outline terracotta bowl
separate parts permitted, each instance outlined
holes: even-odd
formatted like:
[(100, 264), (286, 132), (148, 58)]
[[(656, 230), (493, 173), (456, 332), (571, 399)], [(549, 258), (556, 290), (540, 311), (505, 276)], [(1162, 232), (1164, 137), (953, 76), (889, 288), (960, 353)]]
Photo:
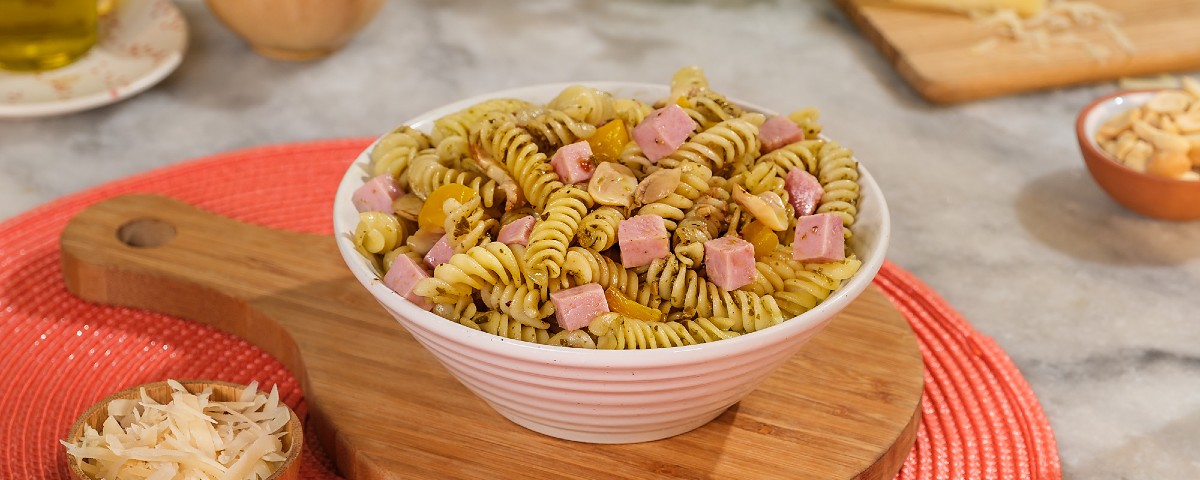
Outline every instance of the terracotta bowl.
[[(113, 394), (88, 408), (71, 426), (66, 440), (69, 444), (75, 442), (83, 435), (85, 424), (99, 429), (108, 415), (108, 405), (115, 399), (137, 399), (140, 395), (140, 389), (145, 388), (148, 395), (156, 401), (163, 403), (170, 402), (172, 389), (166, 381), (136, 386)], [(281, 438), (283, 446), (288, 453), (287, 457), (267, 480), (299, 480), (300, 460), (304, 442), (302, 425), (295, 412), (288, 408), (291, 419), (283, 428), (285, 435)], [(237, 399), (246, 386), (228, 382), (205, 380), (180, 380), (179, 382), (191, 393), (201, 392), (207, 387), (212, 387), (212, 401), (229, 401)], [(71, 477), (76, 480), (91, 480), (93, 479), (77, 467), (73, 459), (68, 458), (68, 465)]]
[(258, 52), (267, 57), (283, 60), (301, 61), (321, 58), (329, 55), (343, 47), (363, 28), (369, 23), (384, 4), (384, 0), (346, 0), (338, 1), (316, 0), (206, 0), (207, 5), (217, 18)]
[(1172, 179), (1140, 172), (1127, 167), (1101, 149), (1095, 139), (1098, 129), (1108, 118), (1127, 109), (1141, 105), (1155, 95), (1156, 90), (1119, 91), (1099, 98), (1082, 109), (1076, 121), (1076, 134), (1082, 155), (1089, 172), (1102, 189), (1121, 205), (1135, 212), (1154, 218), (1168, 220), (1189, 220), (1200, 219), (1200, 182)]

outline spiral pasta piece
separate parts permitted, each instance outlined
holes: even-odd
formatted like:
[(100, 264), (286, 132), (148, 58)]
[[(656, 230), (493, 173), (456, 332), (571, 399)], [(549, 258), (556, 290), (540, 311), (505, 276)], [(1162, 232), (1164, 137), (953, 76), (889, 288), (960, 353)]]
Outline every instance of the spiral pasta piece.
[(435, 314), (447, 319), (459, 322), (473, 319), (479, 312), (477, 307), (471, 297), (461, 297), (457, 301), (440, 303), (435, 303), (431, 310)]
[(592, 211), (583, 217), (576, 241), (579, 246), (598, 251), (606, 250), (617, 243), (617, 229), (620, 221), (624, 220), (625, 216), (621, 211), (609, 206), (603, 206)]
[(613, 105), (616, 117), (624, 121), (626, 126), (631, 128), (639, 124), (654, 111), (653, 107), (648, 103), (632, 98), (618, 98), (613, 100)]
[(629, 168), (639, 178), (643, 178), (659, 168), (645, 156), (639, 145), (634, 141), (629, 141), (622, 150), (618, 157), (617, 163)]
[(540, 152), (531, 135), (517, 125), (514, 116), (504, 112), (491, 112), (485, 114), (478, 130), (472, 131), (472, 141), (485, 149), (490, 156), (502, 162), (519, 184), (525, 197), (536, 210), (542, 210), (551, 193), (563, 188), (563, 184), (549, 163), (545, 154)]
[(760, 156), (757, 162), (762, 163), (766, 162), (773, 163), (785, 174), (795, 168), (801, 168), (811, 174), (816, 175), (818, 168), (818, 158), (816, 153), (826, 141), (820, 140), (802, 140), (784, 146)]
[(509, 246), (499, 242), (492, 242), (485, 245), (473, 247), (465, 252), (454, 254), (449, 261), (436, 267), (432, 277), (421, 280), (414, 288), (415, 293), (427, 297), (463, 296), (497, 284), (517, 284), (525, 281), (519, 259)]
[(790, 112), (787, 117), (803, 130), (805, 139), (814, 139), (819, 137), (822, 132), (823, 128), (819, 121), (819, 109), (812, 107), (809, 107)]
[(493, 233), (498, 227), (498, 222), (485, 214), (483, 204), (480, 196), (474, 196), (462, 204), (452, 198), (443, 205), (443, 210), (446, 216), (444, 227), (449, 240), (456, 253), (462, 253), (474, 247), (490, 243), (493, 237)]
[(699, 268), (704, 258), (704, 243), (717, 237), (720, 233), (720, 227), (724, 220), (723, 203), (711, 197), (705, 196), (697, 203), (685, 215), (673, 233), (673, 253), (686, 268)]
[(552, 193), (545, 210), (545, 219), (535, 224), (530, 234), (526, 257), (526, 264), (530, 272), (531, 281), (539, 285), (546, 285), (550, 279), (559, 277), (567, 250), (579, 229), (581, 221), (593, 204), (593, 200), (586, 190), (573, 185), (568, 185)]
[(527, 130), (541, 151), (552, 152), (564, 146), (592, 136), (597, 129), (594, 125), (576, 120), (560, 110), (544, 109), (518, 112), (517, 117), (518, 125)]
[(576, 84), (567, 87), (547, 104), (547, 108), (563, 112), (576, 122), (583, 122), (594, 126), (598, 126), (618, 116), (611, 94), (594, 88)]
[[(548, 330), (526, 325), (512, 319), (509, 315), (496, 311), (478, 313), (467, 326), (495, 335), (516, 340), (520, 340), (533, 343), (544, 344), (548, 343), (550, 336)], [(469, 322), (459, 322), (465, 324)]]
[(687, 97), (687, 101), (690, 105), (683, 110), (704, 130), (722, 122), (736, 118), (745, 114), (744, 110), (730, 102), (725, 96), (706, 89)]
[(368, 211), (359, 213), (359, 221), (356, 226), (353, 238), (355, 246), (360, 252), (369, 257), (375, 254), (385, 254), (401, 244), (411, 231), (405, 223), (393, 215), (375, 211)]
[(639, 278), (636, 272), (626, 269), (620, 264), (608, 257), (592, 249), (576, 246), (568, 249), (563, 266), (563, 276), (571, 279), (574, 285), (581, 285), (589, 283), (598, 283), (603, 289), (611, 286), (632, 298), (637, 298), (639, 294)]
[(534, 107), (532, 103), (523, 100), (508, 98), (498, 98), (486, 100), (435, 120), (430, 137), (434, 144), (439, 144), (447, 138), (455, 136), (468, 137), (472, 127), (480, 122), (485, 114), (492, 112), (512, 113)]
[(844, 232), (847, 239), (852, 237), (851, 228), (856, 218), (859, 192), (857, 161), (853, 159), (851, 151), (833, 142), (825, 142), (819, 151), (817, 178), (825, 190), (816, 213), (831, 213), (840, 217), (845, 227)]
[(480, 297), (485, 306), (490, 309), (499, 311), (509, 315), (512, 319), (525, 325), (541, 329), (547, 329), (551, 325), (543, 319), (554, 314), (554, 306), (540, 290), (524, 284), (517, 285), (495, 285), (480, 292)]
[(457, 184), (466, 186), (478, 192), (485, 208), (504, 203), (505, 196), (503, 192), (498, 186), (496, 181), (483, 177), (477, 173), (444, 166), (440, 157), (432, 150), (426, 150), (413, 159), (406, 176), (408, 180), (409, 187), (413, 193), (423, 200), (436, 189), (446, 184)]
[(785, 181), (779, 170), (778, 166), (772, 162), (758, 162), (748, 168), (741, 168), (729, 180), (735, 184), (740, 185), (752, 195), (756, 195), (767, 192), (785, 193)]
[(667, 157), (660, 160), (659, 165), (666, 167), (673, 167), (688, 160), (704, 165), (714, 171), (722, 170), (728, 165), (742, 161), (749, 156), (758, 155), (761, 145), (758, 135), (758, 127), (766, 120), (762, 114), (751, 113), (719, 123), (695, 135)]
[(407, 126), (400, 126), (380, 138), (370, 153), (372, 173), (375, 176), (386, 174), (398, 179), (402, 177), (410, 163), (420, 151), (430, 148), (432, 144), (430, 138), (425, 133)]
[(735, 323), (733, 330), (747, 333), (781, 323), (785, 318), (772, 296), (760, 296), (748, 291), (738, 290), (731, 292), (723, 290), (699, 276), (695, 270), (687, 269), (673, 256), (669, 256), (664, 259), (658, 259), (651, 263), (645, 275), (647, 283), (657, 284), (659, 297), (665, 300), (670, 300), (672, 306), (683, 310), (686, 316), (712, 317), (713, 316), (731, 318)]

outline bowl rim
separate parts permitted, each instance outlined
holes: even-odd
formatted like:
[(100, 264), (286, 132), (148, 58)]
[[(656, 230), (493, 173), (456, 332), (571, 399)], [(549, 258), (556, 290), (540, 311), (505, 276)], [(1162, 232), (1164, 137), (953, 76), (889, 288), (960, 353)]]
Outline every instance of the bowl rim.
[[(1129, 103), (1123, 108), (1132, 108), (1142, 106), (1152, 95), (1167, 89), (1157, 88), (1120, 90), (1098, 97), (1082, 108), (1077, 116), (1075, 127), (1077, 139), (1085, 161), (1090, 158), (1109, 163), (1129, 175), (1161, 186), (1184, 187), (1193, 185), (1200, 189), (1200, 182), (1163, 177), (1134, 169), (1126, 165), (1101, 148), (1095, 140), (1096, 131), (1088, 131), (1088, 123), (1106, 107), (1115, 110), (1108, 116), (1123, 112), (1125, 109), (1117, 109), (1118, 103)], [(1107, 118), (1096, 119), (1095, 125), (1097, 129)]]
[[(858, 272), (817, 306), (768, 329), (704, 344), (640, 350), (609, 351), (546, 345), (510, 339), (475, 330), (417, 307), (386, 286), (364, 257), (357, 252), (350, 237), (357, 223), (338, 213), (355, 211), (349, 196), (369, 175), (362, 167), (383, 134), (361, 152), (349, 165), (338, 187), (333, 208), (334, 237), (343, 259), (354, 275), (376, 300), (420, 327), (497, 356), (519, 361), (546, 359), (563, 366), (626, 368), (662, 367), (707, 361), (756, 349), (804, 334), (810, 328), (830, 320), (869, 287), (884, 262), (891, 235), (891, 219), (886, 200), (875, 179), (855, 156), (859, 171), (860, 198), (871, 198), (878, 209), (877, 241), (873, 248), (858, 252), (863, 261)], [(549, 98), (571, 85), (584, 85), (606, 91), (634, 91), (663, 96), (669, 91), (666, 85), (646, 83), (601, 80), (546, 83), (505, 89), (473, 96), (439, 106), (414, 116), (399, 124), (421, 129), (431, 124), (434, 119), (488, 99), (503, 98)], [(770, 115), (778, 114), (773, 110), (733, 97), (728, 97), (731, 102), (751, 110)]]
[[(159, 387), (169, 385), (169, 380), (164, 380), (140, 384), (117, 391), (90, 405), (78, 416), (68, 429), (65, 441), (72, 443), (82, 434), (88, 418), (100, 409), (105, 407), (114, 400), (125, 398), (135, 395), (143, 388)], [(292, 448), (276, 470), (264, 480), (275, 480), (291, 474), (291, 469), (298, 469), (301, 463), (300, 459), (305, 443), (303, 425), (294, 409), (280, 401), (280, 406), (288, 410), (290, 417), (288, 424), (291, 428)], [(243, 392), (249, 385), (220, 380), (194, 379), (171, 379), (185, 386), (190, 391), (193, 386), (219, 385), (238, 389)], [(63, 452), (67, 459), (68, 469), (73, 477), (82, 480), (91, 479), (78, 467), (70, 454)]]

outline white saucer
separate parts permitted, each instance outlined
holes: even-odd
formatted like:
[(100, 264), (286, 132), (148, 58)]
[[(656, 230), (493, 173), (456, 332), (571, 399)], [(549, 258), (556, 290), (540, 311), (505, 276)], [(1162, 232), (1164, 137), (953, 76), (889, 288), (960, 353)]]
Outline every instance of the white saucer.
[(117, 11), (100, 19), (99, 43), (77, 62), (59, 69), (36, 73), (0, 72), (0, 118), (23, 118), (66, 114), (109, 104), (139, 93), (161, 81), (181, 63), (187, 45), (188, 29), (185, 18), (170, 0), (124, 0)]

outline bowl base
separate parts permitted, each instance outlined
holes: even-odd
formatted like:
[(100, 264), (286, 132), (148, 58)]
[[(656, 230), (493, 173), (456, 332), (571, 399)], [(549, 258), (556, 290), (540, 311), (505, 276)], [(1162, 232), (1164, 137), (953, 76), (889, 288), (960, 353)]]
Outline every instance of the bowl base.
[(689, 432), (709, 423), (727, 410), (733, 405), (727, 405), (708, 415), (704, 415), (697, 419), (688, 419), (681, 423), (667, 424), (636, 432), (622, 431), (618, 432), (588, 431), (565, 428), (563, 426), (544, 423), (520, 415), (488, 401), (490, 406), (504, 417), (522, 427), (541, 434), (560, 439), (583, 443), (602, 444), (628, 444), (648, 442), (666, 439)]
[(262, 56), (277, 60), (301, 62), (321, 59), (330, 56), (339, 49), (336, 48), (320, 48), (299, 50), (291, 49), (287, 49), (265, 46), (252, 45), (253, 50)]

